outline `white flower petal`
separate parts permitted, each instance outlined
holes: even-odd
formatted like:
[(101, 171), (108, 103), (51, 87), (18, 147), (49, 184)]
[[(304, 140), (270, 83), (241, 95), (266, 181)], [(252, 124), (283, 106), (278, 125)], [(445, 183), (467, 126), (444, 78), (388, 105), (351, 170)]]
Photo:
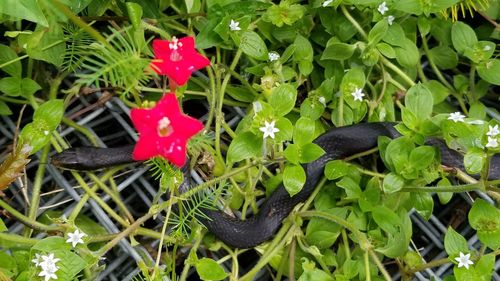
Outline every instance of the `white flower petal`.
[(448, 120), (451, 120), (455, 122), (464, 122), (464, 118), (466, 117), (459, 112), (454, 112), (449, 115)]

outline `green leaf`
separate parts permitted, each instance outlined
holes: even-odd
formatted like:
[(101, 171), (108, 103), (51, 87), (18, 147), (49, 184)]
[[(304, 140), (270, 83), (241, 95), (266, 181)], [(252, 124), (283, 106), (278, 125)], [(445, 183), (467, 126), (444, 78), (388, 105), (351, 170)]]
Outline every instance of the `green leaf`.
[(496, 85), (500, 85), (500, 60), (498, 59), (490, 59), (492, 60), (478, 64), (476, 69), (480, 77), (484, 80), (492, 84)]
[(392, 173), (387, 174), (383, 181), (383, 188), (384, 192), (389, 194), (392, 193), (396, 192), (402, 189), (404, 185), (405, 181), (402, 177), (396, 174), (391, 172)]
[(390, 59), (396, 58), (396, 53), (394, 49), (391, 45), (381, 42), (383, 43), (378, 43), (376, 46), (377, 50), (383, 55), (388, 58), (392, 58)]
[(297, 4), (290, 4), (290, 1), (281, 1), (279, 5), (273, 5), (268, 8), (264, 16), (264, 20), (271, 21), (275, 25), (279, 27), (284, 26), (282, 24), (291, 25), (303, 17), (304, 13), (307, 9), (305, 7)]
[(286, 159), (292, 163), (297, 164), (301, 163), (300, 162), (301, 152), (301, 148), (299, 145), (295, 144), (291, 144), (289, 145), (288, 145), (284, 152), (284, 155)]
[(396, 54), (396, 58), (399, 64), (400, 64), (404, 67), (409, 68), (413, 68), (418, 64), (420, 57), (419, 51), (415, 43), (410, 40), (406, 38), (402, 38), (401, 42), (399, 47), (394, 47)]
[(435, 157), (435, 150), (433, 147), (429, 146), (421, 146), (412, 150), (410, 154), (410, 158), (409, 159), (412, 166), (419, 170), (422, 170), (426, 168), (434, 161)]
[[(1, 276), (1, 271), (4, 269), (14, 271), (16, 268), (16, 260), (11, 256), (5, 252), (4, 251), (0, 251), (0, 278)], [(8, 277), (7, 280), (9, 280)]]
[(143, 13), (142, 7), (139, 4), (131, 2), (126, 2), (127, 13), (132, 24), (135, 29), (139, 29), (141, 25), (141, 21)]
[(356, 49), (355, 45), (350, 45), (345, 43), (339, 42), (329, 44), (322, 53), (321, 60), (326, 60), (330, 59), (335, 60), (345, 60), (350, 58), (353, 54)]
[(221, 280), (225, 279), (228, 275), (224, 270), (221, 265), (220, 265), (215, 261), (211, 259), (207, 258), (202, 258), (196, 262), (196, 270), (199, 276), (202, 280)]
[(312, 143), (307, 143), (301, 147), (300, 162), (301, 163), (309, 163), (317, 159), (322, 156), (325, 152), (321, 147), (316, 144)]
[(29, 36), (26, 42), (27, 47), (26, 52), (31, 58), (45, 61), (59, 67), (62, 65), (65, 52), (66, 52), (65, 39), (61, 25), (54, 23), (49, 26), (49, 28), (45, 28), (38, 25), (34, 32)]
[(481, 199), (476, 199), (470, 211), (468, 216), (470, 224), (473, 229), (477, 230), (480, 241), (493, 250), (500, 248), (500, 210), (494, 206), (490, 205), (485, 201)]
[(354, 181), (351, 177), (347, 176), (345, 177), (344, 177), (339, 181), (335, 184), (343, 189), (346, 193), (346, 199), (359, 199), (361, 196), (362, 192), (360, 187), (358, 183)]
[(458, 57), (457, 55), (450, 47), (446, 46), (438, 46), (429, 50), (429, 56), (432, 61), (440, 68), (445, 69), (455, 69), (458, 64)]
[(344, 97), (348, 101), (354, 100), (351, 94), (353, 92), (357, 89), (363, 89), (365, 84), (366, 79), (363, 71), (360, 67), (356, 67), (347, 71), (343, 77), (340, 85), (340, 89)]
[[(440, 202), (442, 205), (446, 204), (452, 199), (453, 193), (451, 192), (438, 192), (437, 194)], [(450, 181), (446, 178), (442, 178), (437, 184), (437, 186), (450, 186), (452, 185)]]
[(433, 98), (432, 94), (425, 86), (419, 83), (410, 88), (407, 92), (405, 99), (405, 105), (418, 119), (423, 120), (429, 118), (432, 113), (433, 107)]
[(10, 96), (21, 96), (28, 97), (32, 95), (37, 91), (41, 89), (41, 88), (36, 82), (31, 79), (27, 78), (22, 79), (17, 77), (7, 77), (0, 80), (0, 91)]
[[(308, 222), (306, 230), (306, 240), (309, 244), (317, 246), (320, 249), (325, 249), (330, 247), (334, 244), (341, 232), (342, 227), (338, 224), (332, 222), (332, 221), (321, 218), (314, 217)], [(347, 208), (331, 208), (323, 211), (341, 219), (345, 219), (347, 216)]]
[(395, 257), (402, 256), (407, 250), (411, 236), (411, 221), (406, 213), (407, 212), (402, 212), (400, 217), (392, 210), (384, 206), (379, 206), (372, 210), (373, 219), (382, 230), (386, 233), (387, 239), (383, 247), (376, 248), (377, 251), (389, 257)]
[(35, 122), (44, 121), (48, 125), (47, 130), (55, 130), (61, 121), (64, 113), (64, 107), (63, 100), (59, 99), (54, 99), (46, 102), (39, 106), (35, 111), (33, 118)]
[(39, 124), (29, 123), (22, 130), (19, 136), (20, 139), (23, 144), (30, 145), (32, 148), (30, 155), (35, 153), (49, 143), (51, 137), (49, 131), (43, 129), (43, 126), (39, 126)]
[[(2, 70), (9, 74), (9, 75), (20, 78), (22, 74), (22, 67), (21, 63), (18, 59), (18, 57), (16, 53), (9, 47), (5, 45), (0, 44), (0, 65), (2, 65), (8, 62), (12, 62), (12, 63), (9, 64), (3, 67)], [(14, 62), (13, 63), (14, 60), (18, 60)]]
[(276, 125), (276, 126), (280, 131), (276, 133), (275, 134), (275, 141), (277, 142), (288, 141), (292, 139), (293, 131), (293, 126), (290, 120), (285, 117), (281, 117), (277, 120)]
[(484, 165), (486, 161), (486, 156), (485, 152), (479, 149), (474, 149), (467, 152), (464, 157), (464, 165), (467, 172), (471, 174), (475, 174), (480, 172), (484, 166)]
[(432, 215), (434, 204), (434, 202), (431, 194), (427, 192), (413, 192), (415, 193), (411, 193), (412, 202), (414, 207), (421, 216), (427, 220), (429, 220), (430, 216)]
[(429, 80), (421, 84), (423, 84), (431, 93), (432, 93), (434, 105), (438, 104), (442, 102), (450, 95), (450, 91), (443, 85), (439, 82), (435, 80)]
[(312, 72), (313, 50), (312, 46), (308, 39), (300, 35), (297, 35), (294, 42), (295, 50), (293, 57), (293, 61), (299, 63), (299, 70), (302, 75), (307, 76)]
[(301, 146), (311, 142), (314, 138), (315, 124), (311, 119), (305, 117), (301, 117), (296, 122), (293, 134), (293, 142)]
[(402, 11), (406, 13), (418, 15), (422, 14), (423, 6), (422, 7), (422, 2), (418, 0), (400, 0), (395, 2), (394, 9)]
[(461, 251), (462, 253), (466, 253), (469, 251), (467, 242), (465, 238), (455, 231), (452, 227), (448, 227), (448, 229), (445, 234), (444, 243), (445, 249), (448, 255), (451, 256), (458, 255)]
[(334, 279), (329, 275), (325, 272), (321, 270), (316, 268), (314, 262), (310, 262), (305, 258), (303, 258), (302, 269), (303, 267), (303, 272), (301, 276), (299, 277), (298, 281), (334, 281)]
[(11, 115), (12, 113), (12, 112), (6, 103), (2, 101), (0, 101), (0, 115)]
[(69, 251), (71, 248), (71, 244), (67, 243), (63, 237), (55, 236), (51, 236), (43, 239), (36, 243), (32, 248), (32, 250), (37, 250), (43, 252), (52, 252), (56, 250), (58, 250), (65, 251), (63, 250)]
[(306, 180), (306, 175), (304, 169), (299, 165), (287, 165), (284, 170), (283, 177), (283, 181), (285, 188), (290, 195), (291, 196), (292, 196), (298, 193), (302, 188)]
[(343, 161), (341, 160), (334, 160), (328, 162), (325, 167), (324, 172), (327, 179), (332, 180), (337, 179), (346, 175), (347, 175), (349, 169), (349, 165)]
[(0, 232), (4, 232), (9, 230), (8, 229), (2, 219), (0, 217)]
[(253, 31), (246, 31), (242, 34), (239, 46), (243, 52), (247, 55), (253, 58), (264, 61), (268, 59), (268, 52), (267, 47), (265, 43), (257, 33)]
[(309, 119), (315, 120), (319, 119), (321, 117), (325, 110), (325, 106), (318, 101), (308, 98), (301, 103), (300, 110), (300, 115), (304, 117), (311, 118)]
[(477, 37), (473, 29), (468, 25), (460, 21), (458, 21), (453, 24), (451, 34), (452, 42), (455, 49), (460, 53), (464, 53), (469, 46), (471, 48), (475, 46), (478, 41)]
[(297, 96), (297, 91), (293, 85), (289, 84), (282, 84), (277, 87), (273, 88), (269, 100), (270, 105), (273, 107), (274, 113), (279, 116), (283, 116), (287, 114), (292, 110), (295, 105), (296, 100)]
[(381, 41), (387, 32), (388, 28), (388, 24), (387, 20), (383, 19), (382, 19), (374, 25), (374, 26), (370, 31), (368, 35), (368, 42), (370, 45), (374, 45)]
[(228, 150), (227, 155), (228, 162), (233, 163), (238, 162), (242, 160), (251, 158), (252, 157), (256, 157), (262, 153), (262, 147), (263, 141), (262, 137), (257, 136), (250, 132), (245, 132), (236, 136), (233, 140), (229, 146)]
[(56, 273), (59, 280), (75, 280), (75, 278), (83, 269), (87, 267), (87, 262), (79, 256), (73, 252), (67, 251), (57, 250), (59, 251), (54, 251), (54, 255), (61, 260), (56, 264), (59, 268)]
[(38, 23), (44, 26), (48, 26), (48, 23), (38, 3), (38, 1), (34, 0), (2, 0), (2, 4), (0, 6), (0, 15), (7, 15), (15, 18), (21, 20), (26, 20)]

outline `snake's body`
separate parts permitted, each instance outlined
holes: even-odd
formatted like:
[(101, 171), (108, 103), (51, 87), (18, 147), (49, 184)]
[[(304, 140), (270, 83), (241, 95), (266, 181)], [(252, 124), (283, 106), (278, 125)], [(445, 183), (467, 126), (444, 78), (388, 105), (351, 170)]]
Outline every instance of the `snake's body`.
[[(310, 196), (322, 175), (325, 164), (333, 159), (342, 159), (368, 150), (376, 147), (379, 135), (394, 138), (401, 136), (394, 128), (394, 123), (381, 122), (383, 123), (365, 123), (332, 129), (318, 137), (314, 142), (326, 151), (323, 156), (312, 162), (304, 165), (307, 179), (304, 186), (300, 192), (291, 197), (286, 190), (283, 185), (279, 186), (260, 207), (258, 214), (244, 220), (232, 217), (220, 211), (206, 209), (202, 210), (206, 217), (199, 218), (206, 227), (227, 245), (238, 248), (248, 248), (253, 247), (271, 238), (279, 228), (283, 220), (297, 204), (304, 201)], [(109, 149), (101, 149), (96, 154), (96, 148), (72, 148), (54, 156), (51, 161), (57, 166), (65, 168), (84, 170), (95, 169), (133, 161), (131, 157), (131, 147)], [(427, 144), (437, 147), (441, 153), (441, 160), (443, 165), (463, 170), (463, 159), (460, 153), (453, 150), (448, 149), (442, 141), (435, 139), (428, 139)], [(496, 155), (491, 159), (489, 179), (500, 179), (500, 156)]]

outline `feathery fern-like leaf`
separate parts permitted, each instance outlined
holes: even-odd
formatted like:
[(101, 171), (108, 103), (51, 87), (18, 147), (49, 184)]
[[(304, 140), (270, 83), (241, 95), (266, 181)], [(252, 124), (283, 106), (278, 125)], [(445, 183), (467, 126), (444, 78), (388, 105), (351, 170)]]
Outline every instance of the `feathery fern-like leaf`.
[(98, 43), (94, 43), (89, 46), (87, 53), (80, 67), (85, 71), (78, 75), (79, 79), (77, 82), (86, 86), (94, 84), (98, 87), (105, 86), (111, 86), (122, 89), (124, 94), (128, 93), (137, 86), (143, 86), (149, 82), (153, 74), (152, 72), (148, 70), (148, 66), (151, 60), (144, 55), (145, 51), (145, 46), (137, 46), (129, 28), (122, 31), (111, 29), (111, 33), (107, 38), (110, 45), (105, 45)]
[(64, 32), (67, 39), (67, 45), (62, 66), (62, 71), (69, 71), (73, 72), (79, 68), (84, 58), (88, 53), (88, 46), (91, 45), (94, 40), (92, 38), (89, 34), (80, 28), (74, 25), (70, 24), (64, 27)]

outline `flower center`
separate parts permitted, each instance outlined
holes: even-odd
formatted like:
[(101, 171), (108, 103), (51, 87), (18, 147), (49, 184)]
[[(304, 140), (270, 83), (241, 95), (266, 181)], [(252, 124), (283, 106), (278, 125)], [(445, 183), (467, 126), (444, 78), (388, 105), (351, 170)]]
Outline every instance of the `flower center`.
[(170, 126), (171, 122), (170, 121), (167, 117), (164, 117), (158, 121), (157, 132), (158, 130), (158, 135), (161, 137), (165, 137), (169, 135), (173, 132), (173, 128)]
[(177, 50), (173, 50), (170, 55), (170, 61), (175, 62), (181, 61), (183, 57), (182, 56)]

